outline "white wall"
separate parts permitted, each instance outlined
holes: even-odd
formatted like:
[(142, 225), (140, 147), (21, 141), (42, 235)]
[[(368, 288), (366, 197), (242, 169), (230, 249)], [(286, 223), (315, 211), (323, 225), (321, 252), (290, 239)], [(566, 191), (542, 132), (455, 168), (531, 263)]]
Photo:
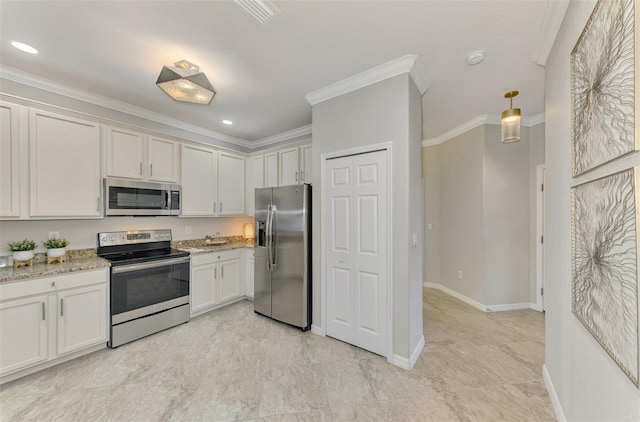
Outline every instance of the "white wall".
[[(571, 176), (571, 157), (570, 146), (571, 134), (570, 54), (596, 3), (592, 0), (571, 2), (547, 62), (545, 82), (545, 151), (547, 172), (545, 190), (546, 198), (545, 221), (545, 302), (546, 310), (545, 365), (565, 417), (571, 421), (640, 421), (640, 392), (571, 312), (571, 249), (570, 226), (570, 186), (640, 164), (640, 153), (635, 153), (606, 165), (574, 180)], [(640, 51), (636, 44), (636, 57)], [(639, 93), (636, 88), (636, 102)]]
[[(425, 282), (439, 284), (464, 296), (481, 305), (511, 305), (528, 306), (535, 301), (535, 250), (531, 247), (535, 233), (535, 166), (543, 160), (544, 124), (522, 128), (522, 140), (515, 143), (503, 145), (500, 141), (500, 127), (496, 125), (483, 125), (448, 140), (442, 144), (423, 148), (423, 172), (425, 196), (425, 225), (432, 223), (432, 230), (425, 229)], [(462, 271), (462, 279), (458, 278), (458, 271)]]
[(504, 144), (500, 142), (501, 128), (497, 125), (485, 125), (484, 154), (483, 206), (484, 222), (484, 277), (485, 299), (484, 304), (491, 305), (530, 303), (529, 255), (529, 223), (530, 219), (529, 190), (529, 128), (521, 128), (522, 139), (517, 142)]
[[(138, 229), (171, 229), (174, 240), (196, 239), (203, 238), (207, 234), (214, 234), (219, 231), (221, 236), (227, 236), (242, 235), (242, 224), (254, 221), (249, 217), (195, 218), (161, 217), (108, 217), (100, 220), (54, 220), (4, 221), (0, 222), (0, 255), (9, 255), (7, 242), (26, 238), (34, 240), (39, 244), (37, 251), (46, 251), (40, 243), (48, 238), (48, 231), (58, 231), (62, 237), (70, 241), (69, 249), (97, 248), (97, 233), (101, 232), (133, 230)], [(191, 227), (192, 234), (186, 234), (184, 230), (187, 226)]]
[[(483, 181), (484, 127), (481, 126), (440, 144), (440, 208), (440, 279), (442, 285), (480, 303), (485, 305), (484, 278), (484, 252)], [(457, 271), (462, 271), (462, 279), (458, 278)]]
[(423, 270), (425, 283), (440, 284), (440, 184), (441, 186), (440, 177), (441, 172), (440, 167), (440, 145), (428, 147), (422, 149), (423, 182), (424, 188), (423, 197), (425, 218), (423, 227), (424, 239)]
[[(321, 293), (321, 241), (320, 212), (323, 207), (321, 197), (321, 154), (374, 144), (390, 142), (392, 146), (392, 191), (393, 235), (392, 244), (394, 261), (393, 270), (393, 354), (409, 359), (411, 346), (420, 340), (411, 338), (422, 322), (422, 312), (421, 301), (418, 309), (410, 300), (411, 295), (420, 294), (422, 279), (421, 254), (421, 241), (415, 248), (411, 246), (411, 231), (420, 234), (421, 206), (420, 171), (420, 128), (408, 127), (420, 124), (411, 108), (416, 106), (415, 96), (410, 91), (416, 89), (408, 74), (403, 74), (317, 104), (312, 107), (313, 157), (314, 184), (313, 195), (313, 315), (314, 326), (322, 322)], [(409, 159), (411, 154), (417, 155), (417, 159)], [(422, 337), (421, 325), (419, 330)]]

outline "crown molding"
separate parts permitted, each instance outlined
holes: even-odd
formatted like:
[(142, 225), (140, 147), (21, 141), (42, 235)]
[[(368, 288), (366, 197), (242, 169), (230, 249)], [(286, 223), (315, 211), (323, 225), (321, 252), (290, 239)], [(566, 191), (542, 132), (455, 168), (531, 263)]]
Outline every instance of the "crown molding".
[(381, 65), (334, 83), (305, 95), (305, 99), (312, 106), (322, 102), (396, 76), (405, 73), (410, 73), (422, 96), (428, 90), (429, 86), (428, 80), (422, 71), (415, 66), (417, 55), (406, 55)]
[(536, 44), (534, 52), (534, 60), (540, 66), (545, 67), (551, 48), (552, 48), (570, 2), (569, 0), (548, 0), (545, 12)]
[(284, 132), (268, 137), (253, 141), (249, 147), (253, 149), (260, 148), (274, 144), (291, 140), (304, 136), (311, 135), (312, 131), (312, 125), (311, 124), (304, 126)]
[(15, 69), (5, 66), (0, 66), (0, 77), (9, 80), (40, 89), (106, 108), (170, 126), (217, 140), (245, 147), (252, 148), (253, 143), (247, 140), (227, 135), (217, 132), (205, 129), (199, 126), (183, 122), (183, 121), (140, 107), (83, 90), (74, 88)]
[[(488, 124), (499, 125), (501, 124), (501, 120), (500, 115), (494, 114), (487, 114), (479, 116), (461, 124), (446, 132), (436, 137), (422, 140), (422, 147), (425, 147), (439, 145), (449, 140), (480, 126)], [(544, 122), (544, 112), (530, 117), (523, 117), (521, 121), (521, 126), (526, 127), (530, 127), (535, 126)]]

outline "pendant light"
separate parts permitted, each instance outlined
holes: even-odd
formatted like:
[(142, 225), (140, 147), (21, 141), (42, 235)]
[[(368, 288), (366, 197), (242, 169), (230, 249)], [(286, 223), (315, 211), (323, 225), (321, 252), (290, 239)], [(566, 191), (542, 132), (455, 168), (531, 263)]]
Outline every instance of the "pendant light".
[(520, 132), (521, 110), (518, 108), (513, 108), (512, 102), (514, 97), (520, 93), (516, 90), (510, 91), (504, 94), (504, 97), (509, 99), (510, 103), (509, 109), (502, 112), (501, 124), (502, 130), (501, 143), (509, 143), (518, 141), (521, 139)]

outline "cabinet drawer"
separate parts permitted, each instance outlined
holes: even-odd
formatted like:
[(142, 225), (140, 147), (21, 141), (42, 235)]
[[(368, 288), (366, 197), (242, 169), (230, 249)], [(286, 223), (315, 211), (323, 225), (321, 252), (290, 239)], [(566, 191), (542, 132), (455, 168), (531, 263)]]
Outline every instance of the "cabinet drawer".
[(70, 288), (80, 287), (95, 284), (107, 282), (107, 268), (93, 271), (83, 271), (72, 273), (68, 273), (47, 277), (30, 280), (7, 283), (0, 284), (0, 300), (5, 300), (45, 293), (49, 293)]
[(228, 250), (196, 255), (192, 256), (191, 259), (192, 266), (196, 266), (209, 264), (231, 259), (240, 259), (240, 249), (235, 249), (233, 250)]

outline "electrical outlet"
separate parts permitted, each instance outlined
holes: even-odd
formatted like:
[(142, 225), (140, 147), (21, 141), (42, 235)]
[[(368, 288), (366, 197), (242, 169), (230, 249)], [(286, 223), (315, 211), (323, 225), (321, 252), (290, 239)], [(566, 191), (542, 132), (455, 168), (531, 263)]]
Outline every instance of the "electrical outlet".
[(459, 279), (463, 279), (463, 274), (461, 270), (458, 270), (457, 273), (457, 278)]
[(60, 239), (60, 232), (56, 231), (52, 231), (48, 232), (48, 238)]
[(185, 226), (185, 234), (192, 234), (192, 227), (190, 226)]
[(415, 246), (417, 245), (418, 240), (417, 233), (413, 233), (412, 236), (412, 245)]

